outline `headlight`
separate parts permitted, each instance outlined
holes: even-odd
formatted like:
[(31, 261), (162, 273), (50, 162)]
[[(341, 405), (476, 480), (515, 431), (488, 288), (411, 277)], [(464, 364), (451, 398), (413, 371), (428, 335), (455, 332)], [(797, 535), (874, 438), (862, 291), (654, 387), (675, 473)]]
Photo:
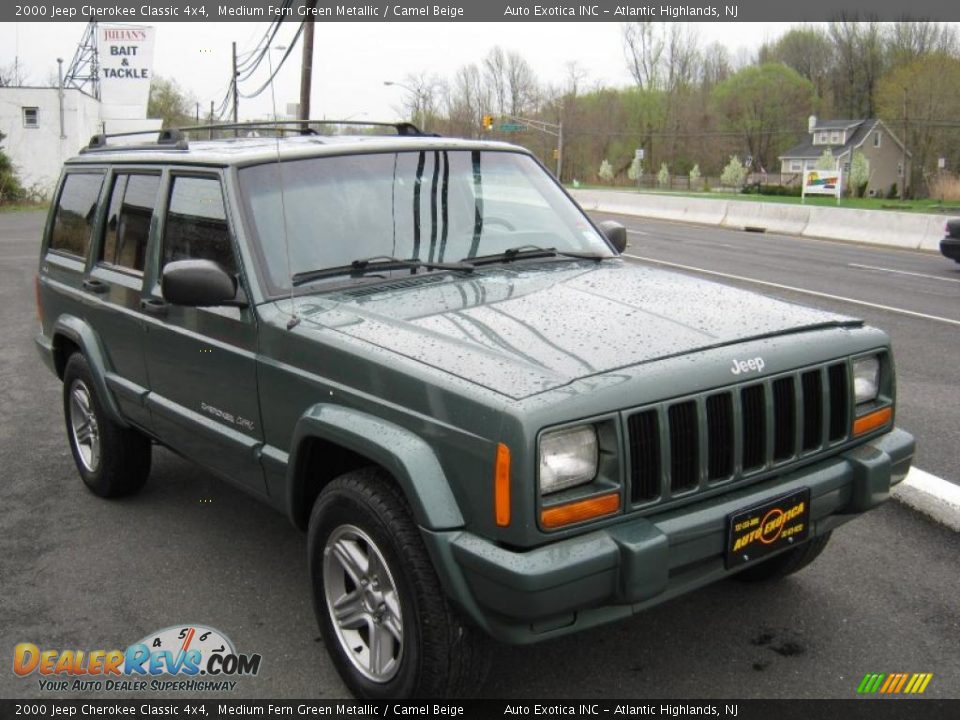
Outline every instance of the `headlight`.
[(877, 356), (869, 356), (854, 360), (853, 367), (855, 402), (859, 404), (877, 399), (879, 384), (879, 374), (880, 364)]
[(546, 494), (590, 482), (596, 477), (598, 464), (598, 443), (596, 431), (593, 426), (578, 426), (542, 434), (540, 442), (539, 479), (541, 493)]

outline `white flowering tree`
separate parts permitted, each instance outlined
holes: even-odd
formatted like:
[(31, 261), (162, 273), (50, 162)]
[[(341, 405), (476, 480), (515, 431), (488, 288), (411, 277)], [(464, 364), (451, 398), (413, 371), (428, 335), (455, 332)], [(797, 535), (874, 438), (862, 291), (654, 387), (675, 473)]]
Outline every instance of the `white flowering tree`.
[(870, 166), (869, 161), (862, 151), (857, 150), (853, 154), (850, 167), (849, 186), (852, 193), (859, 197), (862, 197), (870, 178)]
[(746, 179), (747, 171), (738, 155), (732, 155), (728, 164), (726, 165), (721, 174), (721, 182), (724, 186), (740, 188)]
[(670, 173), (668, 167), (666, 163), (662, 163), (659, 171), (657, 177), (659, 187), (665, 187), (669, 186), (670, 180)]
[(601, 164), (598, 174), (600, 179), (606, 182), (612, 181), (614, 174), (611, 163), (606, 159), (604, 159)]
[(819, 170), (835, 170), (837, 166), (836, 161), (832, 153), (829, 149), (824, 149), (824, 150), (817, 162), (815, 167)]

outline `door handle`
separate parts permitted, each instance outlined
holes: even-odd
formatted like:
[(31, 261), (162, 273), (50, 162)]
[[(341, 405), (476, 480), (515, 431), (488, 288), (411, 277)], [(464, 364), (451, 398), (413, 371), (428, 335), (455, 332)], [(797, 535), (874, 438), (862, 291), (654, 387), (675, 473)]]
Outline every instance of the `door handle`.
[(165, 301), (156, 299), (142, 299), (140, 303), (141, 310), (152, 315), (163, 316), (167, 314), (168, 305)]
[(103, 294), (109, 292), (110, 286), (106, 283), (102, 281), (94, 279), (85, 279), (82, 283), (83, 288), (88, 291), (97, 294)]

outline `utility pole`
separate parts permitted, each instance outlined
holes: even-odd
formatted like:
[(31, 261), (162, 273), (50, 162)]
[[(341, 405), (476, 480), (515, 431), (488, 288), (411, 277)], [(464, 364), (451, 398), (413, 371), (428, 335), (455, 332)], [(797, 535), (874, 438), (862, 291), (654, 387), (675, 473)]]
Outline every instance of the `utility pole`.
[(901, 139), (902, 147), (902, 160), (901, 162), (902, 172), (900, 180), (900, 192), (899, 194), (901, 202), (905, 200), (905, 196), (907, 177), (907, 155), (906, 146), (908, 134), (907, 117), (907, 87), (903, 85), (903, 105), (902, 109), (903, 125), (903, 138)]
[(237, 45), (235, 41), (232, 44), (232, 85), (233, 107), (232, 119), (235, 125), (238, 121), (238, 83), (237, 60)]
[(214, 102), (212, 99), (210, 102), (209, 133), (209, 139), (213, 139), (214, 110)]
[[(310, 119), (311, 107), (312, 68), (314, 44), (314, 17), (313, 12), (317, 5), (317, 0), (307, 0), (306, 9), (306, 18), (304, 22), (304, 29), (301, 74), (299, 113), (299, 119), (306, 120)], [(302, 126), (306, 130), (306, 123)]]

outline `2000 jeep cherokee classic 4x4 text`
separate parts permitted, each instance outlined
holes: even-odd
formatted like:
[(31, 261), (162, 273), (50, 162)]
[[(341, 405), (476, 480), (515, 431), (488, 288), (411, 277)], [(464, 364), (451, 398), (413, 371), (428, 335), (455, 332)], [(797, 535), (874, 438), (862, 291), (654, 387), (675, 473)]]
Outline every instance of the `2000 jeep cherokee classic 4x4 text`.
[(613, 222), (595, 226), (529, 153), (512, 145), (428, 137), (400, 124), (397, 136), (248, 137), (189, 143), (177, 132), (165, 132), (157, 143), (118, 147), (99, 137), (65, 167), (44, 234), (37, 285), (41, 355), (62, 380), (67, 435), (80, 475), (92, 492), (107, 497), (136, 492), (149, 474), (152, 441), (164, 444), (281, 510), (309, 534), (309, 562), (317, 618), (330, 656), (352, 692), (369, 698), (471, 693), (483, 675), (486, 636), (525, 644), (615, 620), (732, 574), (745, 579), (776, 578), (798, 570), (821, 553), (833, 529), (884, 501), (910, 468), (914, 439), (894, 427), (895, 377), (888, 336), (860, 321), (621, 260), (626, 232)]

